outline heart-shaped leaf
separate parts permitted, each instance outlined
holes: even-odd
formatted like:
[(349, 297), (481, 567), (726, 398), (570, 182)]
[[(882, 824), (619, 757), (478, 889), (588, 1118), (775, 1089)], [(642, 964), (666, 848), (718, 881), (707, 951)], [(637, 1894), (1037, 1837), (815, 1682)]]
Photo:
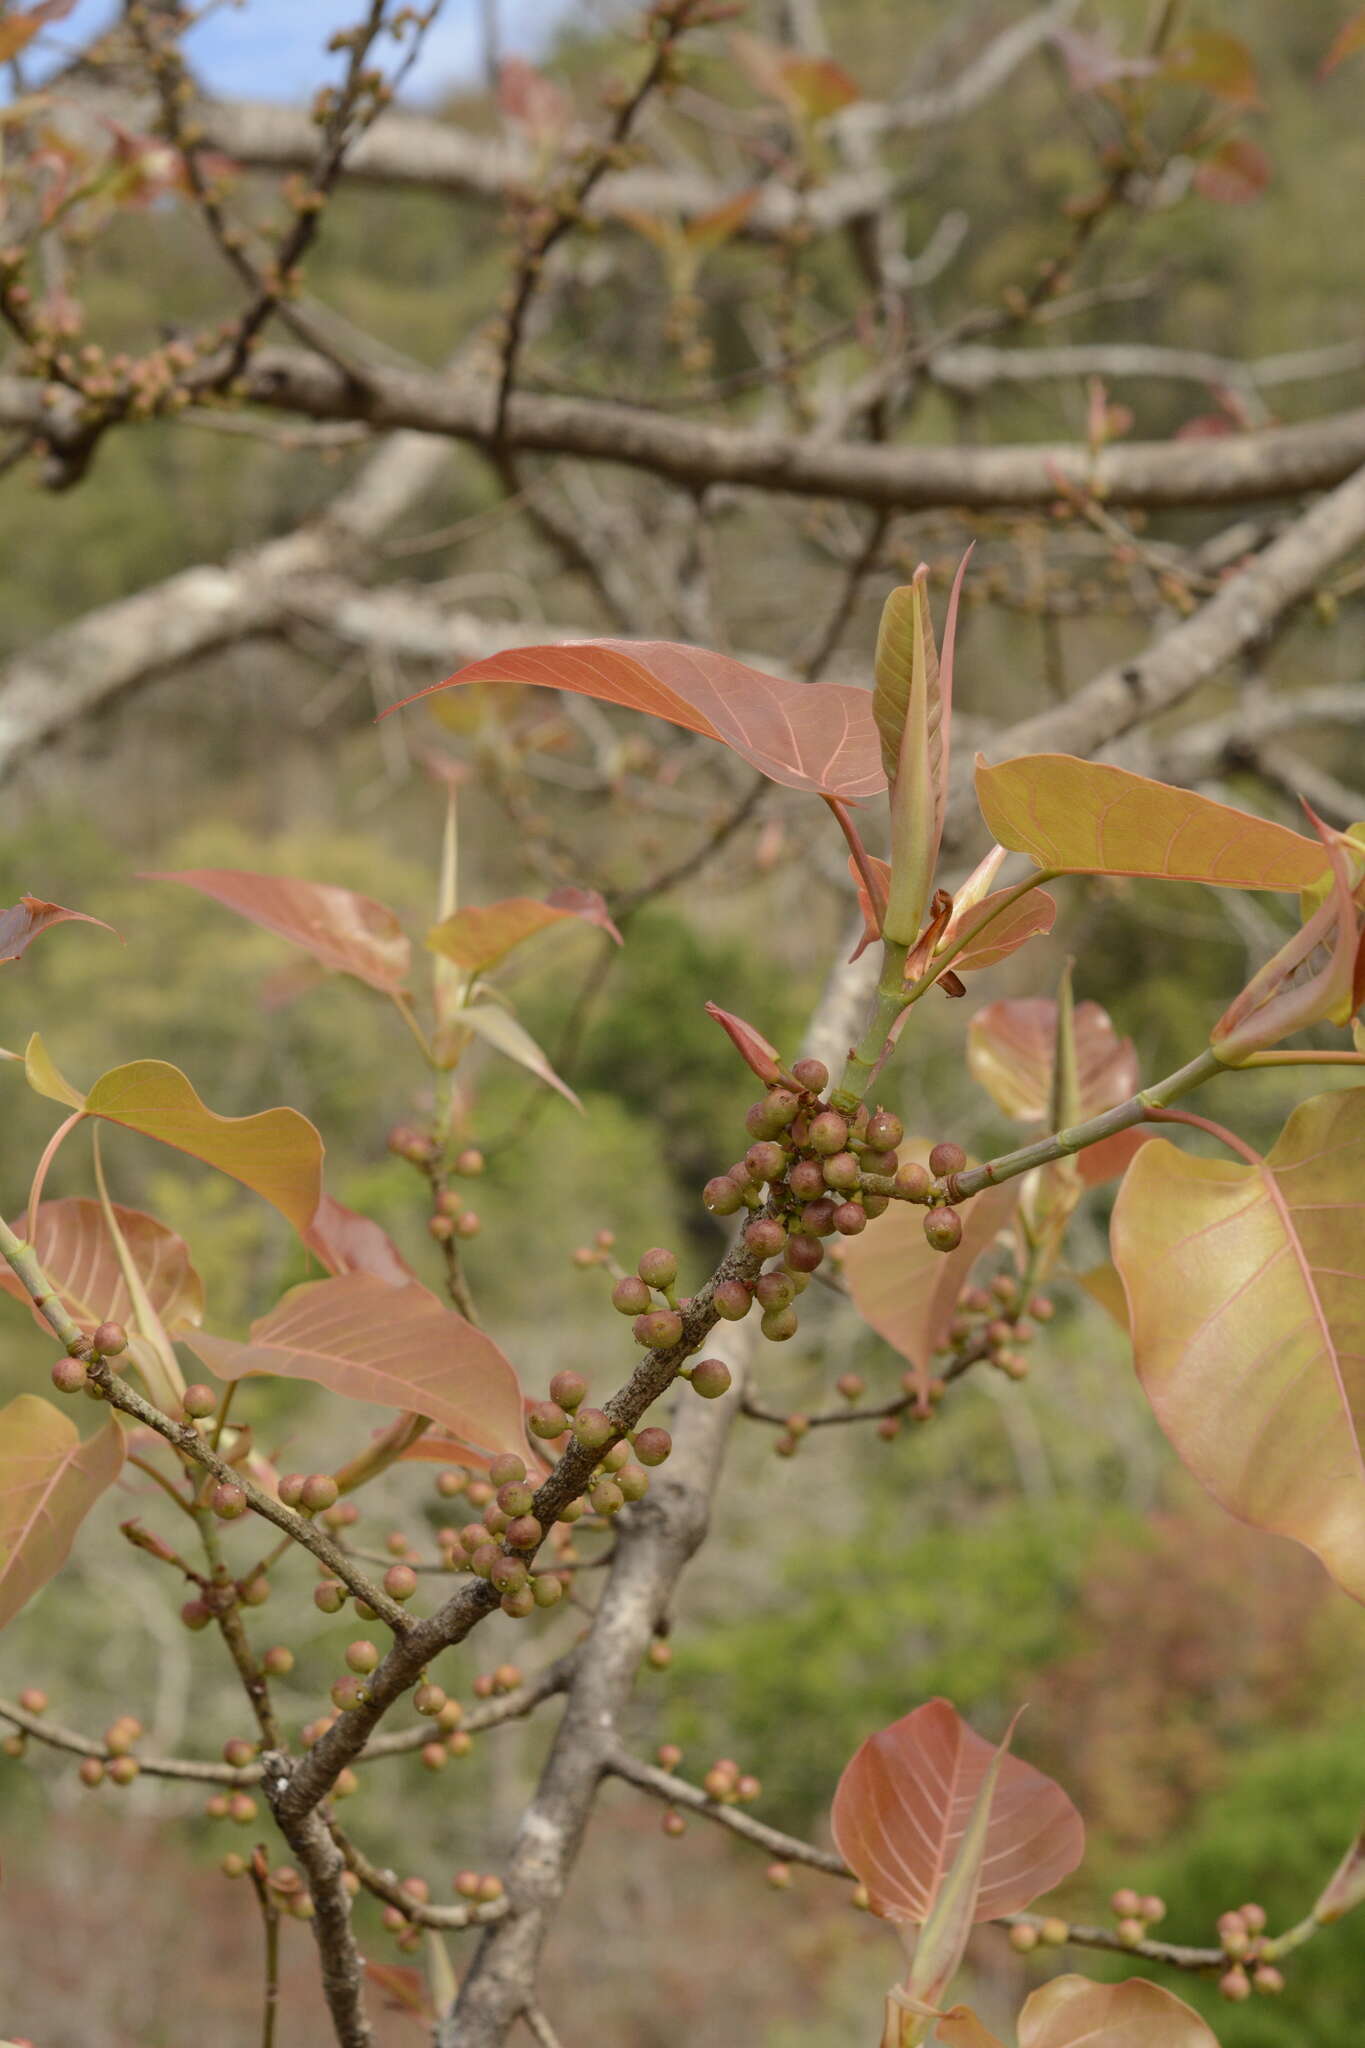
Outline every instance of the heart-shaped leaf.
[[(844, 1274), (858, 1312), (892, 1346), (918, 1368), (926, 1370), (934, 1353), (944, 1345), (959, 1297), (976, 1262), (1012, 1218), (1019, 1197), (1019, 1181), (1013, 1180), (985, 1189), (962, 1208), (963, 1237), (956, 1250), (944, 1255), (928, 1245), (923, 1232), (924, 1210), (897, 1200), (860, 1235), (845, 1241)], [(929, 1144), (914, 1140), (898, 1148), (901, 1159), (928, 1163)]]
[(848, 686), (792, 682), (754, 669), (728, 657), (678, 643), (601, 639), (521, 648), (478, 660), (402, 704), (411, 703), (457, 686), (494, 681), (537, 685), (592, 697), (645, 713), (727, 745), (772, 780), (789, 787), (852, 799), (877, 793), (886, 783), (869, 693)]
[(946, 1700), (935, 1699), (865, 1740), (842, 1775), (832, 1809), (833, 1834), (840, 1854), (868, 1889), (872, 1910), (895, 1922), (924, 1925), (968, 1827), (980, 1788), (999, 1757), (999, 1769), (973, 1917), (976, 1923), (1021, 1910), (1077, 1868), (1084, 1851), (1084, 1828), (1076, 1809), (1055, 1781), (975, 1734)]
[[(68, 1312), (88, 1332), (104, 1321), (131, 1323), (134, 1306), (99, 1202), (83, 1198), (63, 1198), (38, 1205), (32, 1242), (39, 1264), (52, 1280)], [(202, 1322), (203, 1288), (183, 1239), (149, 1214), (115, 1204), (112, 1212), (153, 1310), (168, 1329)], [(21, 1301), (30, 1301), (27, 1291), (8, 1265), (0, 1265), (0, 1288)], [(15, 1231), (25, 1235), (28, 1220), (15, 1219)], [(37, 1320), (46, 1328), (45, 1319), (34, 1310)]]
[(1131, 1165), (1116, 1200), (1110, 1238), (1127, 1297), (1135, 1364), (1158, 1421), (1182, 1459), (1223, 1506), (1255, 1526), (1293, 1537), (1315, 1552), (1343, 1589), (1365, 1602), (1365, 1376), (1365, 1088), (1313, 1098), (1297, 1107), (1267, 1158), (1255, 1164), (1191, 1156), (1162, 1140), (1146, 1145)]
[(113, 1416), (95, 1436), (82, 1441), (71, 1419), (43, 1398), (24, 1393), (0, 1410), (0, 1627), (5, 1623), (56, 1573), (66, 1559), (78, 1527), (95, 1500), (117, 1477), (124, 1458), (123, 1434)]
[(18, 959), (37, 935), (66, 920), (86, 922), (113, 933), (113, 928), (102, 920), (25, 894), (17, 905), (0, 909), (0, 965)]
[(1019, 2048), (1218, 2048), (1217, 2038), (1207, 2024), (1181, 1999), (1144, 1979), (1130, 1979), (1118, 1984), (1098, 1984), (1074, 1974), (1056, 1978), (1028, 1997), (1018, 2022)]
[(240, 1118), (222, 1117), (206, 1108), (181, 1070), (165, 1062), (144, 1059), (109, 1071), (97, 1081), (84, 1102), (86, 1112), (184, 1151), (243, 1183), (282, 1212), (302, 1235), (309, 1229), (320, 1199), (323, 1146), (317, 1130), (306, 1118), (290, 1108), (277, 1108)]
[(229, 869), (146, 872), (142, 879), (174, 881), (209, 896), (254, 923), (304, 948), (327, 968), (351, 974), (381, 992), (394, 995), (406, 985), (410, 966), (410, 944), (395, 914), (383, 904), (348, 889), (296, 879)]
[(466, 907), (443, 920), (426, 933), (426, 946), (470, 975), (491, 969), (516, 947), (550, 926), (574, 919), (584, 920), (607, 932), (619, 946), (623, 942), (601, 895), (596, 891), (564, 889), (544, 901), (525, 897), (506, 899), (490, 905)]
[(981, 810), (994, 837), (1005, 847), (1028, 854), (1041, 869), (1193, 880), (1217, 886), (1294, 891), (1308, 885), (1327, 870), (1328, 858), (1322, 845), (1278, 825), (1184, 789), (1178, 789), (1113, 766), (1060, 755), (1028, 755), (992, 767), (977, 756), (976, 787)]
[(310, 1380), (349, 1398), (428, 1416), (461, 1441), (490, 1454), (508, 1450), (526, 1456), (522, 1398), (514, 1370), (495, 1342), (417, 1283), (394, 1288), (368, 1272), (354, 1272), (292, 1288), (269, 1314), (253, 1324), (248, 1344), (195, 1332), (185, 1340), (217, 1376), (233, 1380), (256, 1372)]

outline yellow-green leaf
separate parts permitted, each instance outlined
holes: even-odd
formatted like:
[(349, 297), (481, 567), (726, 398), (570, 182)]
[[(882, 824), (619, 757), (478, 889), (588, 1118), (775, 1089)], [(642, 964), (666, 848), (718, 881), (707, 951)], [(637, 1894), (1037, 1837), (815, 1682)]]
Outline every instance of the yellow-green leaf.
[(73, 1085), (61, 1074), (39, 1034), (33, 1033), (29, 1039), (24, 1056), (25, 1074), (29, 1085), (37, 1094), (77, 1110), (84, 1109), (85, 1099)]
[(1088, 762), (1064, 755), (1027, 755), (993, 767), (977, 756), (976, 789), (982, 813), (995, 838), (1004, 846), (1028, 854), (1040, 868), (1197, 881), (1219, 886), (1269, 890), (1301, 890), (1329, 867), (1324, 846), (1289, 829), (1186, 790), (1175, 788), (1107, 764)]
[(1127, 1296), (1136, 1368), (1158, 1420), (1180, 1457), (1222, 1505), (1252, 1525), (1294, 1538), (1316, 1553), (1344, 1590), (1365, 1600), (1365, 1088), (1316, 1097), (1297, 1107), (1267, 1158), (1255, 1164), (1192, 1156), (1161, 1140), (1144, 1146), (1129, 1169), (1112, 1214), (1111, 1243)]
[(146, 1059), (108, 1071), (95, 1083), (83, 1105), (87, 1113), (143, 1134), (194, 1156), (252, 1189), (284, 1214), (301, 1234), (308, 1231), (321, 1194), (323, 1143), (315, 1127), (299, 1113), (284, 1106), (237, 1118), (217, 1115), (205, 1106), (184, 1074), (170, 1063)]

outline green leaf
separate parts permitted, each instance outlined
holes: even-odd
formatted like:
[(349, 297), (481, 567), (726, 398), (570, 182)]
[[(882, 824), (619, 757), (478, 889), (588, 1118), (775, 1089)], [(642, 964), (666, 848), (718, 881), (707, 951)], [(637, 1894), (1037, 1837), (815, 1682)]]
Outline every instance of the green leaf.
[(46, 1400), (27, 1393), (18, 1396), (0, 1411), (0, 1627), (6, 1622), (62, 1567), (78, 1527), (95, 1500), (116, 1479), (123, 1462), (123, 1435), (113, 1416), (95, 1436), (82, 1441), (71, 1419)]
[(1142, 1147), (1119, 1191), (1110, 1228), (1114, 1259), (1125, 1285), (1137, 1372), (1162, 1429), (1192, 1472), (1223, 1506), (1254, 1526), (1294, 1538), (1314, 1552), (1345, 1591), (1365, 1602), (1365, 1088), (1311, 1098), (1296, 1109), (1267, 1158), (1254, 1164), (1190, 1156), (1163, 1140)]
[(559, 1093), (581, 1112), (584, 1107), (577, 1095), (557, 1074), (532, 1036), (508, 1011), (492, 1003), (480, 1003), (461, 1008), (452, 1019), (452, 1025), (473, 1031), (495, 1049), (529, 1071)]
[(1271, 890), (1299, 890), (1316, 880), (1329, 866), (1322, 845), (1278, 825), (1206, 798), (1114, 767), (1061, 755), (1028, 755), (992, 767), (977, 756), (976, 787), (981, 811), (999, 843), (1029, 855), (1039, 867), (1057, 870), (1192, 880), (1219, 886)]

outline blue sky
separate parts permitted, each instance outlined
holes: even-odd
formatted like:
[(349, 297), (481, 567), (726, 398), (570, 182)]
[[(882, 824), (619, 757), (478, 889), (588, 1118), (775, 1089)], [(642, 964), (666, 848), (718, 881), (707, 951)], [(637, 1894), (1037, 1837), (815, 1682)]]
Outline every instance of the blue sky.
[[(330, 33), (354, 24), (364, 12), (363, 0), (248, 0), (246, 5), (220, 5), (187, 38), (184, 51), (205, 86), (226, 96), (294, 100), (340, 67), (341, 59), (320, 54)], [(481, 0), (447, 0), (408, 82), (407, 99), (430, 99), (449, 87), (477, 80), (481, 48)], [(499, 10), (503, 51), (533, 58), (542, 53), (557, 22), (573, 17), (590, 18), (599, 10), (585, 0), (503, 0)], [(26, 69), (35, 83), (51, 65), (43, 57), (81, 46), (119, 11), (110, 0), (79, 0), (75, 10), (45, 39), (46, 51), (36, 46)]]

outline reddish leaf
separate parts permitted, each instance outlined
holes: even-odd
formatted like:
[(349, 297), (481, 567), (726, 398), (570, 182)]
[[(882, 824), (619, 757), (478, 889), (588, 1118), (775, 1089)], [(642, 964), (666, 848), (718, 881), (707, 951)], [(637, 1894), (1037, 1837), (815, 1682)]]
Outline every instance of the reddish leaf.
[(145, 1060), (108, 1071), (95, 1084), (85, 1099), (85, 1111), (191, 1154), (243, 1183), (279, 1209), (302, 1235), (310, 1227), (321, 1196), (322, 1142), (313, 1124), (293, 1109), (278, 1108), (239, 1118), (222, 1117), (206, 1108), (185, 1076), (168, 1062)]
[(1213, 885), (1268, 890), (1298, 890), (1323, 874), (1329, 864), (1323, 846), (1286, 828), (1209, 799), (1106, 764), (1086, 762), (1066, 755), (1026, 755), (992, 767), (978, 754), (975, 785), (983, 814), (997, 842), (1031, 857), (1041, 868), (1198, 881)]
[(366, 1959), (363, 1965), (366, 1978), (383, 1996), (388, 2009), (402, 2012), (426, 2024), (436, 2018), (426, 1979), (423, 1973), (412, 1967)]
[(767, 1039), (744, 1020), (709, 1001), (704, 1006), (707, 1014), (720, 1024), (756, 1076), (767, 1085), (776, 1084), (781, 1078), (782, 1071), (780, 1055)]
[[(1010, 1221), (1019, 1196), (1019, 1182), (1012, 1180), (977, 1194), (962, 1210), (963, 1236), (957, 1250), (945, 1255), (928, 1246), (923, 1231), (924, 1210), (898, 1200), (861, 1235), (845, 1241), (844, 1273), (858, 1312), (886, 1341), (918, 1368), (926, 1370), (934, 1353), (943, 1346), (959, 1297), (975, 1262)], [(929, 1147), (919, 1142), (900, 1146), (900, 1159), (927, 1161)]]
[[(972, 1018), (968, 1034), (968, 1064), (971, 1074), (1005, 1113), (1029, 1124), (1045, 1121), (1051, 1103), (1058, 1006), (1052, 998), (1005, 999), (986, 1006)], [(1076, 1006), (1073, 1019), (1079, 1116), (1085, 1121), (1135, 1094), (1139, 1080), (1138, 1059), (1131, 1039), (1119, 1039), (1108, 1014), (1096, 1003), (1087, 1000)]]
[(82, 1441), (71, 1419), (45, 1399), (22, 1393), (0, 1411), (0, 1627), (6, 1622), (62, 1567), (79, 1525), (94, 1502), (117, 1476), (123, 1461), (123, 1436), (113, 1416), (95, 1436)]
[(1320, 66), (1319, 77), (1326, 77), (1343, 61), (1365, 49), (1365, 10), (1361, 10), (1342, 24)]
[(1312, 1918), (1320, 1924), (1331, 1924), (1365, 1902), (1365, 1828), (1352, 1844), (1313, 1908)]
[(598, 891), (563, 888), (544, 901), (525, 897), (509, 898), (487, 906), (470, 906), (441, 921), (427, 933), (425, 944), (470, 975), (487, 971), (524, 941), (555, 924), (578, 918), (607, 932), (618, 945), (624, 943), (604, 900)]
[(102, 920), (25, 894), (17, 905), (0, 910), (0, 965), (19, 958), (33, 939), (56, 924), (67, 921), (87, 922), (112, 932), (113, 928)]
[(951, 962), (952, 970), (959, 975), (979, 971), (1002, 961), (1030, 939), (1051, 932), (1056, 918), (1056, 901), (1040, 887), (1021, 896), (1003, 912), (998, 909), (1010, 891), (996, 891), (978, 904), (954, 913), (940, 943), (939, 951), (950, 949), (962, 930), (980, 929), (980, 937), (970, 940)]
[(351, 974), (381, 992), (393, 995), (405, 985), (410, 967), (410, 944), (393, 912), (375, 900), (343, 888), (284, 877), (226, 869), (147, 872), (142, 878), (174, 881), (209, 896), (253, 922), (303, 947), (326, 967)]
[(1055, 1978), (1028, 1997), (1018, 2021), (1019, 2048), (1218, 2048), (1217, 2038), (1204, 2020), (1174, 1994), (1144, 1979), (1130, 1979), (1118, 1984), (1097, 1984), (1074, 1974)]
[(292, 1288), (269, 1314), (252, 1325), (250, 1342), (243, 1344), (197, 1332), (185, 1340), (219, 1377), (232, 1380), (256, 1372), (310, 1380), (348, 1398), (427, 1415), (461, 1441), (486, 1452), (513, 1451), (524, 1456), (523, 1405), (515, 1371), (495, 1343), (418, 1283), (394, 1287), (366, 1272), (354, 1272)]
[(355, 1212), (324, 1191), (308, 1229), (302, 1234), (304, 1243), (334, 1276), (354, 1271), (368, 1273), (392, 1287), (400, 1287), (418, 1278), (389, 1236), (378, 1223)]
[(523, 59), (513, 56), (503, 60), (498, 68), (497, 91), (499, 109), (505, 117), (523, 127), (540, 143), (554, 141), (565, 132), (573, 117), (573, 102), (563, 89)]
[(943, 2048), (1004, 2048), (998, 2037), (987, 2028), (969, 2007), (958, 2005), (939, 2018), (936, 2030), (936, 2038)]
[(1193, 184), (1203, 197), (1217, 204), (1246, 204), (1259, 198), (1269, 184), (1271, 173), (1270, 159), (1260, 146), (1245, 137), (1230, 137), (1197, 164), (1193, 177)]
[[(935, 1699), (865, 1741), (843, 1773), (832, 1806), (832, 1828), (838, 1851), (868, 1889), (872, 1910), (898, 1923), (922, 1925), (929, 1916), (968, 1825), (980, 1788), (997, 1756), (996, 1747), (974, 1733), (946, 1700)], [(1084, 1852), (1084, 1828), (1075, 1808), (1055, 1781), (1008, 1753), (1001, 1758), (974, 1918), (978, 1923), (1021, 1910), (1076, 1869)]]
[(869, 693), (846, 686), (796, 683), (765, 674), (722, 655), (671, 642), (600, 639), (521, 648), (481, 659), (390, 709), (473, 683), (494, 681), (536, 685), (585, 695), (642, 712), (726, 744), (775, 782), (788, 786), (850, 799), (874, 794), (886, 785)]
[(1171, 82), (1193, 86), (1229, 103), (1244, 106), (1259, 105), (1259, 85), (1254, 61), (1246, 44), (1236, 37), (1219, 31), (1199, 30), (1189, 34), (1162, 60), (1162, 73)]
[[(461, 1467), (470, 1471), (486, 1471), (496, 1454), (484, 1453), (449, 1436), (430, 1431), (400, 1453), (398, 1462), (424, 1462)], [(529, 1455), (524, 1449), (521, 1453), (531, 1473), (533, 1483), (537, 1484), (551, 1470), (551, 1462), (534, 1438), (529, 1440)], [(533, 1405), (528, 1397), (523, 1403), (524, 1413)]]
[(20, 54), (43, 28), (66, 17), (74, 8), (77, 0), (40, 0), (37, 4), (22, 13), (13, 14), (0, 21), (0, 63), (7, 63)]
[[(39, 1262), (52, 1281), (68, 1311), (87, 1332), (106, 1320), (130, 1324), (134, 1309), (99, 1202), (82, 1198), (66, 1198), (39, 1204), (32, 1243)], [(203, 1288), (183, 1240), (155, 1217), (114, 1203), (112, 1212), (153, 1309), (167, 1329), (200, 1323), (203, 1312)], [(27, 1291), (8, 1265), (0, 1265), (0, 1288), (21, 1301), (30, 1302)], [(27, 1219), (17, 1219), (13, 1227), (21, 1236), (27, 1233)], [(35, 1318), (46, 1329), (46, 1320), (34, 1309)]]

